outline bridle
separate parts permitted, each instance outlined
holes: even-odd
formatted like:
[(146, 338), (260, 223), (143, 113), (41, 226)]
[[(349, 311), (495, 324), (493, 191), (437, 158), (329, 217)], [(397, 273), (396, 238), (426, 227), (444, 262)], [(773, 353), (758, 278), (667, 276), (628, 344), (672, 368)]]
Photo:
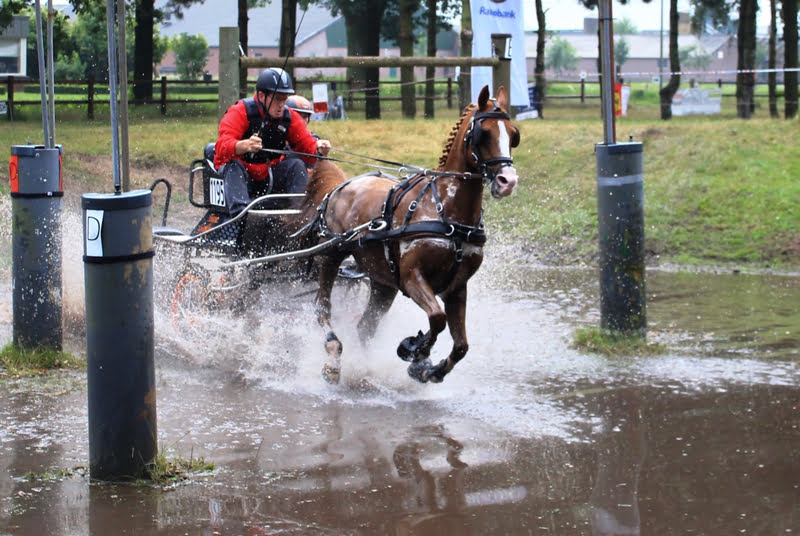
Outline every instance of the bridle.
[(493, 110), (488, 112), (480, 112), (477, 108), (471, 117), (464, 139), (465, 150), (474, 160), (474, 165), (479, 168), (481, 176), (486, 183), (490, 183), (494, 181), (500, 169), (506, 166), (513, 166), (513, 158), (502, 156), (483, 160), (478, 153), (477, 149), (485, 138), (485, 132), (482, 127), (482, 124), (485, 119), (491, 118), (511, 121), (510, 116), (499, 107), (495, 101), (495, 106)]

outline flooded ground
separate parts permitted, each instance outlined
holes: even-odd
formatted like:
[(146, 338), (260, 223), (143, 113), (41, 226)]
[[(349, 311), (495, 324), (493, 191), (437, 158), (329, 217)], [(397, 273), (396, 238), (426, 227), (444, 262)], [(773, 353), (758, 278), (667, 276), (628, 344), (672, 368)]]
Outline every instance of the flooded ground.
[[(249, 313), (235, 317), (220, 312), (179, 331), (163, 311), (156, 318), (158, 445), (169, 456), (202, 457), (216, 465), (216, 471), (170, 489), (90, 482), (81, 467), (89, 466), (85, 373), (57, 373), (40, 378), (0, 380), (0, 535), (294, 535), (305, 534), (484, 535), (665, 535), (800, 534), (800, 277), (648, 270), (648, 334), (669, 348), (666, 356), (611, 359), (581, 353), (569, 347), (575, 328), (599, 323), (596, 271), (503, 265), (500, 253), (490, 257), (471, 285), (468, 314), (470, 352), (441, 385), (420, 385), (406, 376), (406, 365), (394, 355), (398, 341), (424, 327), (424, 315), (404, 297), (397, 300), (371, 345), (362, 349), (351, 330), (363, 292), (338, 289), (336, 320), (345, 349), (342, 384), (331, 388), (320, 379), (322, 335), (313, 326), (309, 296), (293, 298), (302, 288), (259, 297)], [(0, 306), (2, 344), (11, 340), (9, 296)], [(434, 361), (450, 350), (445, 336), (434, 349)]]

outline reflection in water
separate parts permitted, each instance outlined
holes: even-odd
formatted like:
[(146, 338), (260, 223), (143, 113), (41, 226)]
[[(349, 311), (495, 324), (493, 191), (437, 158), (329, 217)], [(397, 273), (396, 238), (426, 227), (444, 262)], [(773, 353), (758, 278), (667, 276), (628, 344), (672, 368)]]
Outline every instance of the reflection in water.
[(597, 406), (597, 413), (603, 420), (596, 446), (598, 470), (590, 500), (590, 517), (593, 536), (630, 535), (639, 535), (641, 526), (638, 499), (638, 487), (641, 468), (644, 461), (646, 440), (646, 432), (641, 413), (642, 410), (638, 395), (634, 389), (622, 389), (611, 391), (595, 398), (594, 402)]

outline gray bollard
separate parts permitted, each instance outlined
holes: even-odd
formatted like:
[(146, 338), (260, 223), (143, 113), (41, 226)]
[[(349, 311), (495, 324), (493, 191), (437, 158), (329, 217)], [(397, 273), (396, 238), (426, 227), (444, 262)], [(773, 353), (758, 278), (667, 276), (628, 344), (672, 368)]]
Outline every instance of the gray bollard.
[(645, 261), (644, 256), (644, 210), (642, 144), (637, 142), (615, 144), (596, 144), (600, 264), (601, 328), (611, 330), (646, 335)]
[(157, 431), (154, 356), (153, 279), (153, 251), (151, 214), (152, 196), (150, 190), (139, 190), (120, 194), (85, 194), (82, 198), (84, 229), (84, 260), (87, 346), (88, 403), (90, 478), (101, 480), (118, 480), (146, 476), (146, 467), (157, 455)]
[(62, 326), (62, 264), (61, 205), (63, 193), (61, 169), (62, 146), (46, 150), (43, 146), (25, 145), (11, 146), (10, 175), (12, 206), (12, 290), (13, 312), (13, 343), (16, 348), (45, 348), (61, 351), (63, 335)]

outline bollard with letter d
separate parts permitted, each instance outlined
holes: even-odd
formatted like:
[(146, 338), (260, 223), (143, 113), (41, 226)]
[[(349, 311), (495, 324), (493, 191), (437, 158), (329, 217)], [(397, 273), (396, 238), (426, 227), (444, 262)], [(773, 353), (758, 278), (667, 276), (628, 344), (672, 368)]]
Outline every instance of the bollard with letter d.
[(84, 230), (84, 258), (87, 358), (90, 478), (101, 480), (116, 480), (146, 476), (146, 467), (157, 455), (157, 431), (154, 356), (153, 279), (153, 251), (151, 214), (152, 196), (150, 190), (137, 190), (121, 194), (85, 194), (82, 198)]

